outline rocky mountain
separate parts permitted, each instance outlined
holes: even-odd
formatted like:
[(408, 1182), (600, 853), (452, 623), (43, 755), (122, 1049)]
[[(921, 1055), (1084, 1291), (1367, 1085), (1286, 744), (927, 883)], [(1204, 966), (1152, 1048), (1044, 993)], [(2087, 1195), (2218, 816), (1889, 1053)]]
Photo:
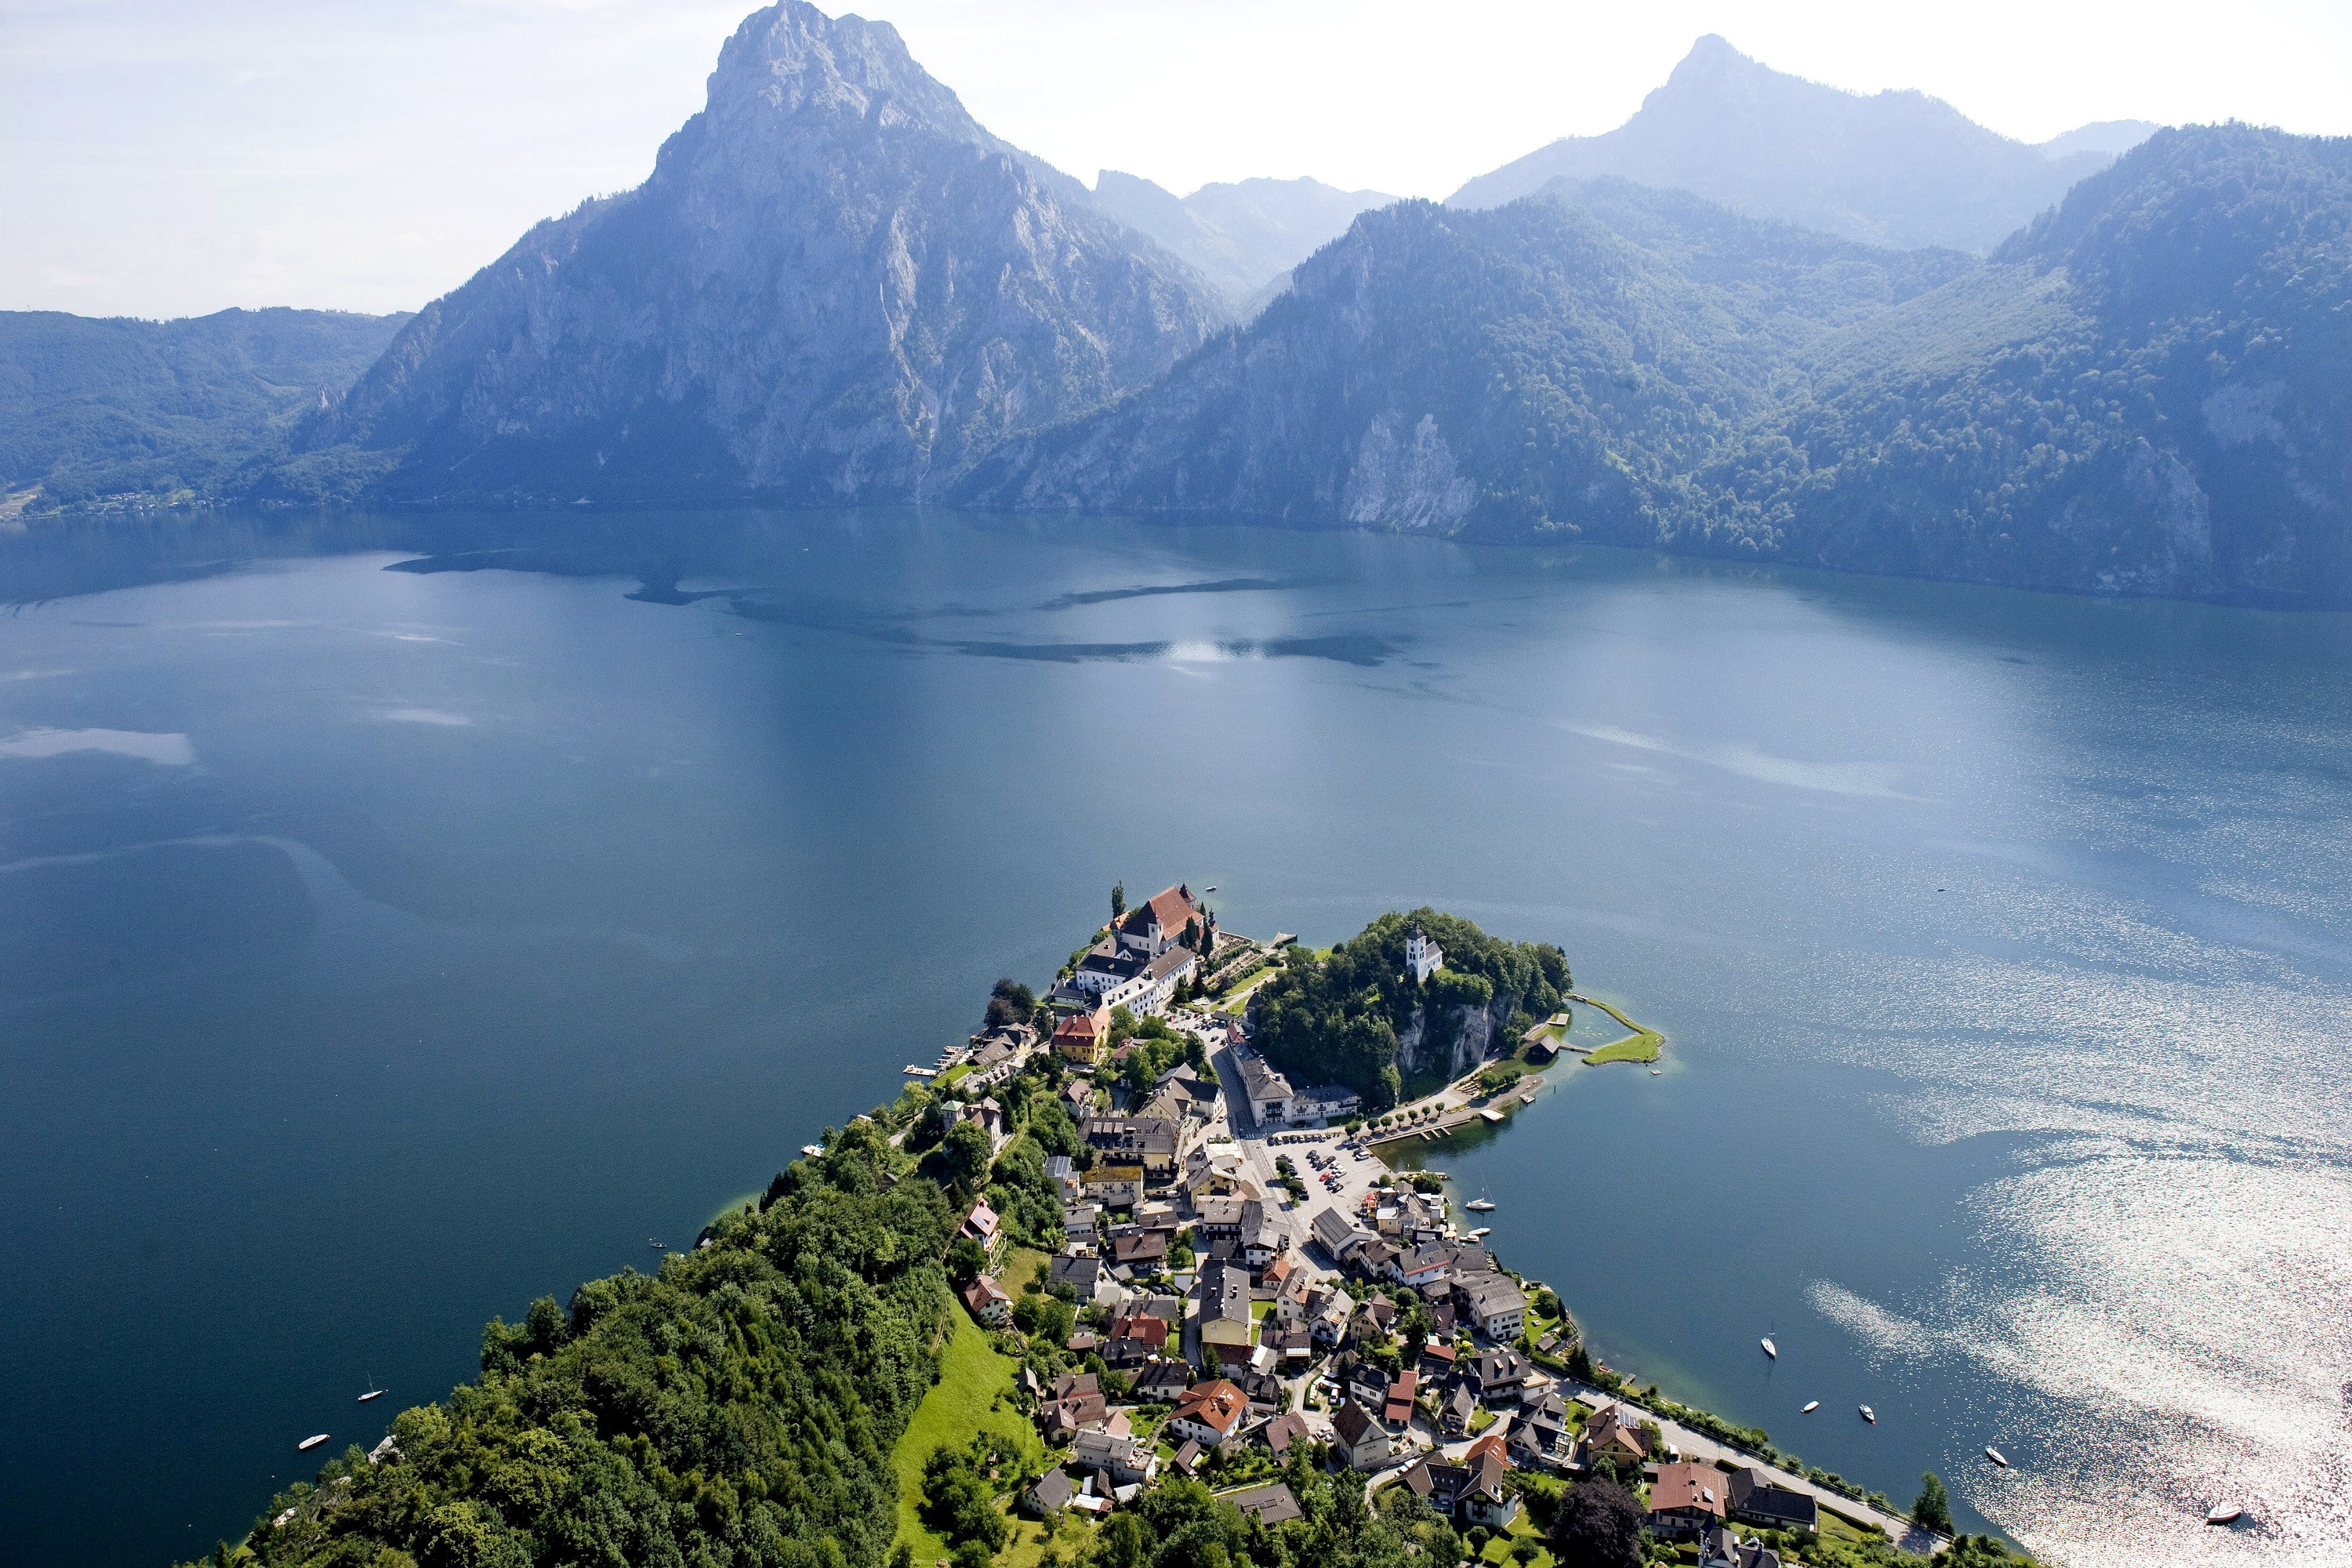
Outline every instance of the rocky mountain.
[(2126, 155), (1981, 263), (1955, 251), (1877, 249), (1621, 181), (1557, 182), (1540, 198), (1481, 211), (1406, 203), (1360, 216), (1346, 237), (1297, 268), (1291, 289), (1246, 330), (1220, 336), (1152, 387), (1083, 420), (1013, 440), (974, 470), (962, 492), (980, 505), (1198, 512), (1498, 539), (1556, 537), (2041, 586), (2335, 603), (2352, 596), (2352, 143), (2231, 126), (2165, 131)]
[(1309, 178), (1285, 180), (1261, 178), (1206, 185), (1181, 199), (1149, 180), (1115, 171), (1101, 171), (1091, 197), (1097, 209), (1142, 232), (1218, 283), (1239, 311), (1251, 314), (1262, 293), (1317, 249), (1344, 233), (1357, 214), (1397, 199), (1375, 191), (1343, 191)]
[(373, 362), (409, 317), (272, 309), (224, 310), (209, 316), (164, 321), (85, 318), (59, 312), (0, 312), (0, 510), (100, 504), (113, 499), (155, 501), (210, 493), (244, 466), (279, 451), (297, 419), (342, 392)]
[(1798, 380), (1797, 351), (1972, 269), (1958, 252), (1884, 252), (1798, 227), (1748, 219), (1687, 195), (1606, 181), (1555, 188), (1546, 199), (1475, 211), (1409, 201), (1360, 216), (1346, 237), (1297, 268), (1290, 289), (1244, 331), (1218, 338), (1155, 386), (1086, 421), (1016, 440), (976, 469), (963, 493), (984, 505), (1221, 511), (1279, 520), (1512, 539), (1571, 526), (1593, 537), (1647, 542), (1685, 511), (1685, 478), (1695, 463), (1726, 456)]
[(2129, 145), (2130, 121), (2083, 128), (2040, 148), (2006, 138), (1969, 120), (1949, 105), (1913, 90), (1858, 95), (1769, 69), (1713, 35), (1704, 37), (1625, 124), (1601, 136), (1564, 138), (1467, 183), (1448, 200), (1458, 207), (1491, 207), (1534, 193), (1553, 180), (1610, 176), (1695, 193), (1744, 213), (1791, 222), (1868, 243), (1905, 247), (1947, 246), (1985, 253)]
[(1146, 239), (1068, 196), (1073, 184), (981, 128), (952, 93), (919, 68), (890, 26), (785, 1), (749, 16), (722, 49), (703, 110), (668, 140), (645, 184), (536, 226), (503, 257), (420, 313), (345, 397), (308, 431), (309, 455), (268, 481), (283, 494), (364, 486), (379, 499), (523, 502), (758, 498), (810, 502), (919, 499), (1011, 432), (1071, 416), (1150, 381), (1205, 340), (1226, 314), (1213, 284)]

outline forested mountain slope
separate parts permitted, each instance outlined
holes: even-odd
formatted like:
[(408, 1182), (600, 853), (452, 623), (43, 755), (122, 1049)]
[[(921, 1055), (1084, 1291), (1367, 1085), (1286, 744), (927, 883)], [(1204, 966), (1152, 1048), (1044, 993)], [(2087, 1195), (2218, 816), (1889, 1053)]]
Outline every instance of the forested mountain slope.
[(1949, 104), (1913, 90), (1859, 95), (1773, 70), (1711, 35), (1703, 38), (1625, 124), (1602, 135), (1562, 139), (1467, 183), (1449, 201), (1456, 206), (1488, 207), (1536, 193), (1553, 180), (1616, 176), (1655, 186), (1687, 190), (1745, 213), (1793, 222), (1857, 240), (1905, 247), (1942, 245), (1985, 252), (2115, 156), (2118, 141), (2128, 146), (2132, 122), (2108, 122), (2062, 137), (2048, 150), (2009, 139), (1970, 121)]
[(421, 313), (349, 395), (307, 434), (318, 457), (278, 476), (282, 494), (332, 489), (359, 464), (380, 499), (544, 501), (761, 498), (815, 502), (915, 498), (1009, 431), (1078, 413), (1165, 370), (1224, 317), (1214, 288), (1147, 239), (1055, 192), (1064, 180), (977, 125), (952, 93), (919, 68), (889, 26), (786, 1), (748, 17), (723, 49), (704, 108), (666, 143), (646, 184), (537, 226), (500, 259)]
[(271, 308), (226, 310), (208, 316), (163, 321), (85, 318), (59, 312), (0, 312), (0, 499), (15, 495), (37, 510), (119, 496), (151, 499), (210, 492), (240, 466), (281, 446), (294, 420), (352, 384), (408, 318)]

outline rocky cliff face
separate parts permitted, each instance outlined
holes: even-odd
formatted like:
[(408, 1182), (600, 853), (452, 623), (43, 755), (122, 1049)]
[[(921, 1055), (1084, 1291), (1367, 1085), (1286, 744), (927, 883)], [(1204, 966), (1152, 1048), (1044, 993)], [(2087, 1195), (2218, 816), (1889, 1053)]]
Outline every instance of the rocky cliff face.
[(1407, 1026), (1398, 1037), (1397, 1059), (1400, 1071), (1411, 1077), (1441, 1068), (1448, 1080), (1458, 1079), (1480, 1066), (1505, 1031), (1519, 1000), (1516, 993), (1498, 993), (1485, 1008), (1456, 1005), (1432, 1020), (1427, 1007), (1416, 1007)]
[(722, 50), (705, 109), (670, 139), (644, 186), (541, 225), (458, 290), (429, 307), (308, 438), (311, 447), (358, 446), (396, 460), (383, 492), (409, 499), (617, 500), (755, 496), (805, 501), (918, 499), (1008, 433), (1068, 417), (1152, 379), (1204, 340), (1223, 317), (1215, 289), (1150, 242), (1069, 198), (1070, 183), (992, 135), (911, 58), (893, 28), (788, 0), (748, 18)]

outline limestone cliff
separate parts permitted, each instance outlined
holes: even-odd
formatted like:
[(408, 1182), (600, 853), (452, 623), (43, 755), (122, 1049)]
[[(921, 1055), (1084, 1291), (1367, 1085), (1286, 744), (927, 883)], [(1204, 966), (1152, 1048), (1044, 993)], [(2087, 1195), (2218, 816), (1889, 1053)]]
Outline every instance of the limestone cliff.
[(1500, 992), (1484, 1007), (1462, 1005), (1437, 1010), (1433, 1020), (1430, 1007), (1414, 1007), (1408, 1025), (1397, 1037), (1397, 1059), (1400, 1069), (1409, 1077), (1441, 1069), (1449, 1080), (1462, 1077), (1482, 1064), (1502, 1038), (1520, 998), (1515, 993)]
[(548, 501), (758, 497), (804, 501), (918, 499), (1008, 433), (1077, 415), (1164, 372), (1223, 319), (1216, 290), (1151, 242), (1067, 196), (1073, 184), (990, 133), (911, 58), (894, 28), (789, 0), (749, 16), (723, 48), (704, 109), (667, 142), (646, 184), (539, 226), (499, 259), (421, 314), (306, 441), (386, 454), (394, 466), (379, 489), (388, 498)]

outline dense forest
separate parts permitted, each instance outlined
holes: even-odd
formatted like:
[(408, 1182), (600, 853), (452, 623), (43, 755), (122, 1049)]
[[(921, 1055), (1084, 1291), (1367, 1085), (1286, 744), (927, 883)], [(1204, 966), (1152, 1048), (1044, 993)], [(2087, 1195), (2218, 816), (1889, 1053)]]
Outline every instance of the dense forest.
[[(1410, 913), (1385, 913), (1325, 954), (1295, 947), (1286, 953), (1283, 969), (1253, 997), (1254, 1047), (1297, 1084), (1338, 1082), (1358, 1090), (1373, 1110), (1397, 1104), (1403, 1086), (1398, 1041), (1421, 1013), (1423, 1031), (1445, 1031), (1460, 1026), (1456, 1008), (1486, 1008), (1499, 997), (1511, 999), (1513, 1016), (1544, 1017), (1555, 1010), (1572, 982), (1562, 951), (1553, 944), (1514, 942), (1490, 936), (1468, 921), (1425, 908)], [(1415, 983), (1404, 968), (1407, 931), (1416, 924), (1443, 949), (1444, 963), (1425, 983)]]
[(273, 309), (226, 310), (205, 317), (167, 321), (84, 318), (56, 312), (0, 312), (0, 499), (37, 488), (43, 507), (101, 504), (111, 498), (168, 499), (215, 495), (242, 484), (241, 470), (284, 456), (291, 430), (302, 416), (341, 391), (378, 356), (408, 317)]

